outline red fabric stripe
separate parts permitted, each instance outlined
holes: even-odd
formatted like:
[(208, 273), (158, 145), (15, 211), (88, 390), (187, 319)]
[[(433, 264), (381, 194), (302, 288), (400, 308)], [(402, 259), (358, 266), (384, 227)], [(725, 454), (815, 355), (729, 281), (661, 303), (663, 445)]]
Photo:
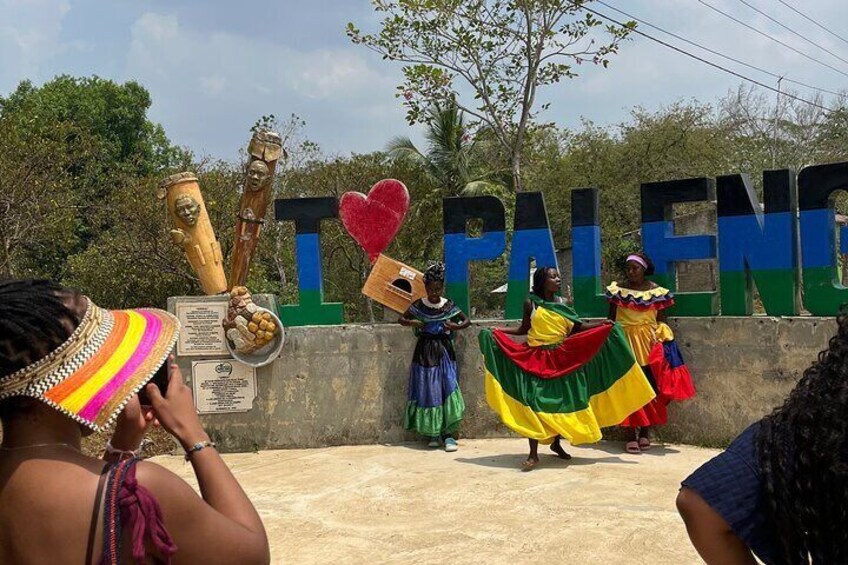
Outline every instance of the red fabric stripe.
[(668, 401), (682, 401), (694, 397), (696, 393), (690, 372), (685, 364), (673, 369), (665, 357), (663, 343), (656, 343), (649, 355), (648, 361), (656, 383), (658, 396)]
[(674, 299), (669, 299), (645, 304), (632, 301), (628, 301), (616, 296), (606, 298), (608, 302), (619, 307), (640, 311), (657, 310), (663, 310), (671, 307), (675, 304)]
[(642, 427), (666, 424), (668, 419), (667, 410), (667, 405), (668, 401), (658, 396), (638, 411), (632, 414), (619, 425), (625, 427)]
[(562, 377), (578, 369), (593, 358), (603, 345), (613, 326), (606, 324), (601, 326), (583, 331), (568, 337), (558, 346), (554, 348), (531, 347), (525, 343), (518, 343), (514, 341), (506, 334), (498, 330), (493, 331), (493, 335), (498, 346), (505, 355), (523, 371), (537, 377), (544, 379), (550, 379)]

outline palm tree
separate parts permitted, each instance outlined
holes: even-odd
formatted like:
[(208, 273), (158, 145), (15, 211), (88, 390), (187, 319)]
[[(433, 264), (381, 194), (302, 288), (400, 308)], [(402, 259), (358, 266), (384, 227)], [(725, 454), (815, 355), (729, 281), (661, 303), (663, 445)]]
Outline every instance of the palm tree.
[(426, 138), (428, 147), (426, 154), (419, 150), (408, 137), (397, 137), (391, 140), (387, 146), (386, 151), (390, 159), (404, 159), (416, 163), (424, 169), (433, 184), (442, 190), (444, 196), (464, 196), (484, 194), (501, 194), (506, 186), (498, 179), (503, 176), (503, 172), (489, 169), (482, 166), (476, 158), (481, 137), (471, 135), (466, 124), (463, 112), (453, 103), (449, 102), (445, 107), (435, 103), (428, 111)]

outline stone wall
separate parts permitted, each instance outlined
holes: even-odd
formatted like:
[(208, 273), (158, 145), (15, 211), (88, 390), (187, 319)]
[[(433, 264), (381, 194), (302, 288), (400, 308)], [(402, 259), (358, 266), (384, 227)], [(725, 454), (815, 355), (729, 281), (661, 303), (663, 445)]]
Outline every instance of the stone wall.
[[(259, 395), (250, 413), (203, 416), (204, 421), (219, 446), (228, 451), (399, 442), (415, 438), (401, 428), (407, 388), (407, 372), (415, 341), (410, 330), (386, 324), (290, 328), (282, 357), (257, 372)], [(835, 322), (824, 318), (685, 318), (671, 321), (682, 350), (693, 372), (699, 394), (694, 400), (672, 407), (669, 424), (660, 433), (665, 441), (714, 446), (724, 445), (742, 429), (781, 403), (805, 368), (811, 364), (835, 330)], [(475, 324), (458, 337), (456, 346), (467, 413), (461, 428), (461, 436), (475, 438), (510, 436), (485, 403), (482, 363), (475, 337), (481, 326), (499, 324), (495, 322)]]

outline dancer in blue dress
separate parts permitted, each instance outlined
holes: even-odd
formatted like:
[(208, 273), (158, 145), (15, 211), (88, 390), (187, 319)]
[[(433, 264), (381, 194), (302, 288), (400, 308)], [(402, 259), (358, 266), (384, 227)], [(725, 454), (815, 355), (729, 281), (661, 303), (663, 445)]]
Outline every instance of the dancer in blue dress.
[(399, 320), (400, 324), (414, 328), (418, 339), (410, 368), (408, 400), (404, 420), (405, 429), (416, 432), (430, 439), (429, 447), (439, 447), (443, 440), (446, 451), (451, 452), (459, 449), (454, 435), (464, 414), (465, 406), (459, 386), (455, 351), (453, 344), (454, 332), (469, 327), (470, 321), (452, 301), (443, 297), (445, 266), (441, 263), (434, 263), (426, 270), (424, 278), (427, 297), (415, 301)]

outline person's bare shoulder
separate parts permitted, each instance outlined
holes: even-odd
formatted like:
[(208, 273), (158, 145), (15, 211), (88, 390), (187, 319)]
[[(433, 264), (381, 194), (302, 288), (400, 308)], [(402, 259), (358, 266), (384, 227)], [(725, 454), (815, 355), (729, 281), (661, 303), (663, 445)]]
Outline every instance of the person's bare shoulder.
[(157, 499), (163, 507), (178, 502), (200, 501), (199, 494), (183, 479), (171, 471), (152, 462), (142, 461), (137, 464), (136, 477), (139, 483), (150, 491)]

